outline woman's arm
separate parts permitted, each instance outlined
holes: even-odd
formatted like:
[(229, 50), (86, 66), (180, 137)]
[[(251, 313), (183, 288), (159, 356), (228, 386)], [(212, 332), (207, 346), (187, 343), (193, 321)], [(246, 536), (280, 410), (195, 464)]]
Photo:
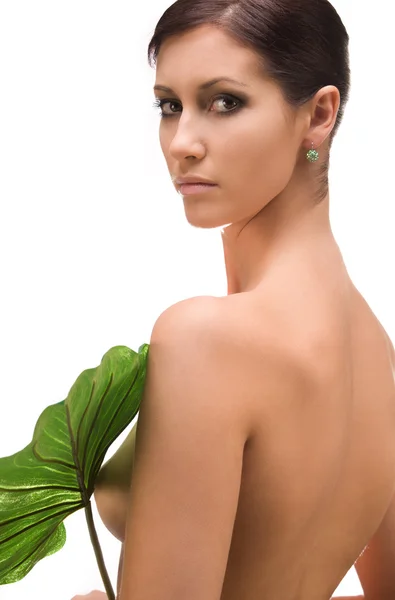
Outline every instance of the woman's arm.
[(129, 492), (132, 478), (134, 459), (137, 424), (137, 420), (134, 426), (118, 450), (101, 468), (95, 482), (94, 496), (99, 514), (104, 524), (111, 533), (120, 541), (124, 542)]
[(105, 489), (128, 490), (130, 486), (133, 467), (136, 433), (138, 420), (116, 453), (101, 467), (95, 483), (95, 490)]

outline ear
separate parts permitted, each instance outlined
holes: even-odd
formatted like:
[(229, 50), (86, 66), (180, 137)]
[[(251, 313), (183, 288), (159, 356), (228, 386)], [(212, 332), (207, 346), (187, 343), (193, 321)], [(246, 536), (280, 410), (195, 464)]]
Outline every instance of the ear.
[(315, 148), (320, 147), (330, 134), (335, 125), (340, 105), (340, 93), (337, 87), (329, 85), (319, 89), (311, 103), (310, 120), (310, 127), (304, 145), (307, 149), (311, 149), (311, 143), (313, 142)]

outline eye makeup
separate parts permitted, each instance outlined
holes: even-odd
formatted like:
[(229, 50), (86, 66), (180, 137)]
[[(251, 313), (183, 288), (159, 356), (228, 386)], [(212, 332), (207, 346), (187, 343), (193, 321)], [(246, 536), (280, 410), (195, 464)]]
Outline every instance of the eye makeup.
[[(236, 97), (232, 94), (221, 94), (214, 97), (210, 102), (211, 102), (210, 106), (218, 100), (223, 100), (228, 103), (236, 104), (236, 106), (225, 111), (213, 111), (220, 116), (227, 116), (234, 113), (238, 112), (246, 103), (246, 101)], [(182, 105), (179, 101), (169, 98), (157, 98), (153, 104), (154, 108), (159, 108), (160, 110), (159, 116), (163, 118), (172, 117), (176, 115), (179, 111), (171, 113), (165, 113), (163, 110), (163, 106), (167, 104), (178, 105)]]

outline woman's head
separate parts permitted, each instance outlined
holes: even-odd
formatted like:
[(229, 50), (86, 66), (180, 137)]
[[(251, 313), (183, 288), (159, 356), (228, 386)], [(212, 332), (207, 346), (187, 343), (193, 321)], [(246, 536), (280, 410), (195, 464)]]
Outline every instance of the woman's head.
[[(162, 105), (160, 140), (170, 173), (175, 176), (198, 175), (217, 182), (220, 186), (198, 197), (189, 197), (203, 207), (197, 219), (202, 227), (214, 227), (252, 217), (274, 198), (285, 192), (303, 193), (304, 184), (316, 203), (328, 195), (327, 187), (330, 147), (342, 119), (349, 93), (350, 77), (348, 58), (348, 35), (336, 11), (327, 0), (178, 0), (162, 14), (148, 48), (149, 65), (156, 65), (156, 84), (173, 90), (154, 90)], [(200, 91), (199, 86), (217, 77), (230, 77), (243, 85), (223, 81)], [(313, 145), (322, 155), (316, 164), (306, 161), (306, 153)], [(201, 222), (204, 213), (207, 219), (206, 223)]]

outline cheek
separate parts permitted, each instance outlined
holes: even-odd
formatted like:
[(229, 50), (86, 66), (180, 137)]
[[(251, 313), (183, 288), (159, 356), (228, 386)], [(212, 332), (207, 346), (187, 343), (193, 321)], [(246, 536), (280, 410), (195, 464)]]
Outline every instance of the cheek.
[(256, 189), (272, 197), (280, 192), (287, 184), (292, 174), (295, 161), (295, 154), (291, 133), (285, 124), (281, 122), (263, 123), (257, 126), (256, 120), (253, 127), (246, 128), (235, 135), (227, 136), (222, 145), (222, 156), (228, 169), (228, 176), (227, 181), (229, 188), (240, 194), (241, 189), (250, 194)]

